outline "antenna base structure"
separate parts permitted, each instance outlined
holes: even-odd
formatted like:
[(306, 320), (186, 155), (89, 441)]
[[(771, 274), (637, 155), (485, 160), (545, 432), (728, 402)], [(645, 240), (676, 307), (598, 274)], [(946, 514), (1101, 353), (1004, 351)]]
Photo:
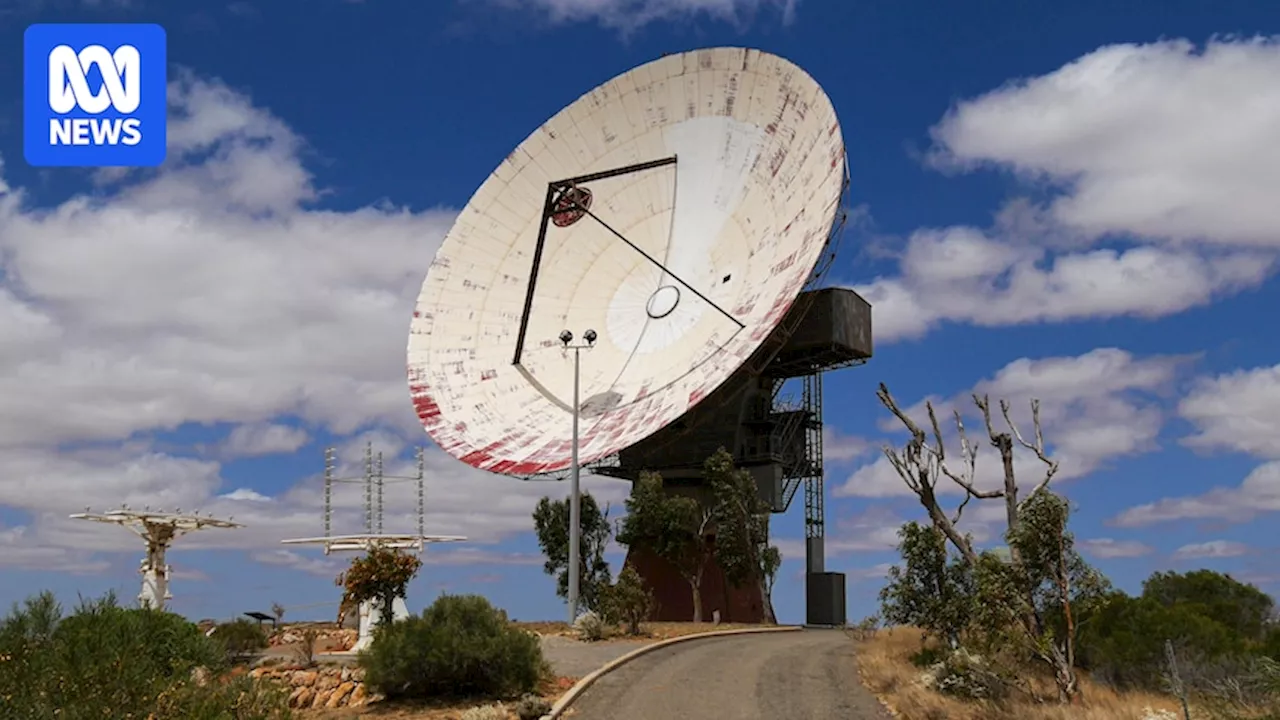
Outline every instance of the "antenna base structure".
[(127, 528), (143, 539), (147, 546), (147, 552), (141, 563), (139, 572), (142, 576), (141, 589), (137, 597), (140, 607), (164, 611), (167, 601), (173, 598), (169, 588), (171, 569), (166, 560), (167, 551), (177, 537), (206, 528), (239, 528), (244, 526), (229, 519), (223, 520), (196, 513), (184, 514), (179, 509), (172, 512), (144, 510), (139, 511), (123, 508), (98, 514), (90, 511), (69, 515), (70, 518), (118, 525)]
[[(325, 534), (321, 536), (281, 540), (284, 545), (319, 545), (326, 556), (336, 552), (368, 552), (374, 549), (404, 550), (422, 553), (428, 544), (466, 541), (464, 536), (425, 535), (425, 453), (420, 447), (416, 453), (417, 473), (412, 476), (397, 476), (384, 474), (382, 453), (373, 453), (372, 444), (367, 443), (364, 455), (364, 474), (356, 477), (337, 477), (336, 448), (325, 449), (323, 525)], [(383, 532), (384, 510), (384, 486), (388, 482), (416, 482), (417, 507), (416, 532), (399, 534)], [(333, 514), (333, 487), (341, 482), (363, 486), (365, 533), (337, 535), (331, 533)], [(373, 630), (382, 620), (382, 608), (370, 600), (360, 603), (358, 639), (349, 652), (359, 652), (372, 644)], [(404, 596), (393, 599), (391, 611), (393, 620), (401, 620), (409, 616)]]
[[(368, 552), (376, 548), (414, 551), (422, 553), (427, 544), (466, 541), (464, 536), (438, 536), (379, 534), (357, 534), (350, 535), (289, 539), (280, 542), (287, 545), (321, 545), (326, 556), (334, 552)], [(375, 602), (367, 600), (359, 605), (359, 625), (357, 641), (349, 652), (354, 653), (364, 650), (373, 642), (373, 631), (381, 622), (383, 609)], [(395, 622), (409, 617), (405, 596), (394, 597), (392, 605), (392, 618)]]

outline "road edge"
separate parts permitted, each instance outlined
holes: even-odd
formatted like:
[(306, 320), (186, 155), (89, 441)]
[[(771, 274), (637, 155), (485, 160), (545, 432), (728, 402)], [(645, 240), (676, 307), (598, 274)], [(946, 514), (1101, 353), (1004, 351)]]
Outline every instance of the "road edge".
[(558, 720), (578, 697), (601, 677), (646, 654), (672, 645), (694, 640), (726, 636), (784, 632), (801, 632), (805, 627), (797, 626), (774, 626), (755, 628), (741, 628), (697, 633), (670, 638), (640, 647), (600, 667), (582, 678), (555, 702), (549, 714), (542, 716), (541, 720)]

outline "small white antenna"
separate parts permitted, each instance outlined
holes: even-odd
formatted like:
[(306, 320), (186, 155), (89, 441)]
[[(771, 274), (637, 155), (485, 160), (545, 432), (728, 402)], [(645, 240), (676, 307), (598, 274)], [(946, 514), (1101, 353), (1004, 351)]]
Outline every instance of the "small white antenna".
[(167, 550), (177, 537), (205, 528), (237, 528), (243, 526), (230, 520), (226, 521), (192, 515), (177, 514), (160, 517), (145, 510), (141, 512), (131, 511), (123, 504), (121, 509), (104, 513), (93, 513), (88, 506), (83, 513), (71, 514), (70, 518), (113, 524), (125, 527), (132, 531), (146, 542), (147, 552), (139, 571), (143, 578), (138, 600), (141, 606), (163, 610), (167, 600), (172, 599), (169, 584), (171, 569), (166, 560)]

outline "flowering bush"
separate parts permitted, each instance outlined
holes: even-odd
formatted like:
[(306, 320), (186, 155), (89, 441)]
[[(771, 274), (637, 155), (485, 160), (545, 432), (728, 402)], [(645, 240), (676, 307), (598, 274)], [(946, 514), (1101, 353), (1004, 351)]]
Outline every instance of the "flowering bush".
[(381, 622), (388, 623), (392, 620), (392, 604), (396, 598), (404, 596), (407, 587), (422, 566), (420, 557), (381, 547), (374, 547), (365, 556), (354, 559), (350, 567), (336, 579), (337, 584), (345, 589), (343, 601), (357, 604), (367, 601), (376, 601), (381, 609)]

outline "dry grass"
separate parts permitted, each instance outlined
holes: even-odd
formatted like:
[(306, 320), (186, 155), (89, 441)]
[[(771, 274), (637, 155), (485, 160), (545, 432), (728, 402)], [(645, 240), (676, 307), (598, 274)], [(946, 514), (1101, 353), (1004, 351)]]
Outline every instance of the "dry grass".
[[(1082, 702), (1074, 706), (1063, 706), (1053, 703), (1037, 704), (1019, 695), (1000, 706), (987, 703), (968, 702), (948, 697), (922, 686), (919, 682), (922, 670), (913, 665), (909, 658), (921, 649), (922, 635), (917, 629), (900, 627), (881, 631), (871, 637), (858, 641), (858, 664), (863, 683), (885, 703), (896, 716), (908, 720), (1142, 720), (1145, 708), (1180, 712), (1177, 702), (1168, 697), (1145, 693), (1118, 693), (1104, 686), (1092, 683), (1087, 676), (1081, 678)], [(1047, 680), (1042, 686), (1047, 695), (1052, 686)]]

